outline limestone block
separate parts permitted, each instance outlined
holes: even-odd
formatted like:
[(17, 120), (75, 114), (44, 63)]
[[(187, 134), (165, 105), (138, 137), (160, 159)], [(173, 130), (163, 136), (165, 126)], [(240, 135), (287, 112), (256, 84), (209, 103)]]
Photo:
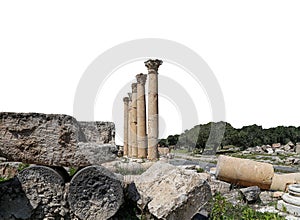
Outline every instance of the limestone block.
[(108, 160), (108, 161), (113, 160), (116, 156), (116, 147), (110, 144), (102, 145), (95, 143), (88, 143), (85, 136), (82, 131), (79, 124), (76, 119), (68, 115), (50, 114), (28, 113), (0, 113), (0, 155), (7, 158), (12, 161), (17, 161), (27, 163), (54, 166), (76, 166), (74, 167), (85, 166), (93, 164), (100, 164)]
[(138, 203), (139, 208), (143, 210), (146, 209), (154, 216), (159, 219), (169, 219), (176, 220), (191, 219), (199, 210), (203, 206), (211, 199), (211, 191), (207, 182), (201, 173), (197, 173), (191, 170), (181, 169), (167, 163), (161, 162), (157, 162), (148, 169), (148, 170), (135, 180), (136, 187), (141, 197)]
[(80, 121), (78, 122), (79, 124), (81, 129), (85, 136), (87, 141), (99, 144), (115, 144), (115, 139), (114, 141), (115, 133), (115, 124), (112, 122), (91, 121)]

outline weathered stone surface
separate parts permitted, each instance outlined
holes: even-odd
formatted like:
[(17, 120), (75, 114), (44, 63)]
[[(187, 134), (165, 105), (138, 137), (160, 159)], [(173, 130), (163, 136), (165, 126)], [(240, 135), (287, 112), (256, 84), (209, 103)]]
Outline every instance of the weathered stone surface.
[(152, 160), (156, 160), (158, 157), (158, 152), (157, 148), (159, 132), (159, 128), (158, 95), (158, 70), (159, 66), (164, 62), (158, 59), (154, 60), (150, 59), (144, 63), (148, 70), (148, 159)]
[(99, 144), (115, 144), (115, 124), (112, 122), (91, 121), (88, 122), (86, 121), (81, 121), (77, 122), (79, 123), (81, 129), (85, 136), (87, 141)]
[(277, 207), (278, 209), (283, 211), (287, 211), (287, 212), (297, 216), (300, 216), (300, 184), (292, 184), (288, 186), (288, 193), (284, 193), (282, 196), (282, 200), (278, 202)]
[(160, 156), (165, 156), (169, 154), (170, 152), (169, 148), (167, 147), (158, 147), (158, 152)]
[(123, 124), (124, 130), (124, 143), (123, 154), (124, 156), (128, 156), (128, 128), (129, 112), (128, 110), (129, 106), (129, 99), (128, 97), (124, 97), (123, 99), (124, 105), (124, 120)]
[(296, 147), (295, 148), (295, 152), (298, 154), (300, 154), (300, 143), (297, 143)]
[(278, 200), (273, 196), (273, 192), (269, 191), (262, 191), (259, 195), (259, 197), (261, 204), (266, 205), (270, 204), (272, 202)]
[(2, 162), (4, 163), (0, 163), (0, 177), (7, 178), (11, 178), (15, 176), (18, 172), (19, 165), (22, 163), (19, 162)]
[(252, 203), (256, 202), (259, 198), (259, 196), (261, 192), (259, 187), (257, 186), (253, 186), (249, 187), (240, 189), (240, 191), (245, 201), (247, 201), (247, 203)]
[(0, 219), (48, 219), (58, 219), (67, 217), (68, 210), (64, 201), (64, 180), (57, 172), (50, 168), (39, 166), (33, 166), (26, 169), (21, 172), (13, 179), (0, 184)]
[(30, 202), (26, 196), (25, 192), (22, 190), (22, 186), (19, 180), (16, 177), (14, 178), (4, 182), (0, 183), (0, 219), (30, 219), (31, 215), (33, 211), (33, 207), (31, 206)]
[(131, 157), (136, 158), (137, 158), (138, 154), (137, 139), (137, 83), (132, 83), (131, 85), (132, 89), (131, 110), (131, 120), (130, 124), (131, 136), (130, 141), (131, 139)]
[(98, 164), (115, 158), (116, 147), (113, 145), (100, 145), (93, 143), (87, 143), (85, 136), (75, 118), (65, 115), (30, 113), (0, 113), (0, 155), (5, 157), (12, 161), (18, 161), (26, 163), (56, 166), (86, 166), (92, 164)]
[(282, 145), (279, 143), (273, 143), (272, 146), (272, 148), (278, 148)]
[(158, 162), (153, 165), (144, 173), (140, 177), (135, 180), (136, 187), (141, 198), (138, 202), (139, 208), (143, 210), (146, 209), (154, 216), (159, 219), (170, 219), (174, 220), (179, 219), (190, 219), (198, 212), (200, 208), (210, 200), (211, 196), (211, 190), (206, 180), (205, 182), (203, 175), (190, 170), (181, 169), (169, 164), (162, 162)]
[(107, 219), (113, 216), (119, 209), (123, 202), (123, 189), (121, 183), (117, 177), (111, 172), (105, 168), (101, 166), (89, 166), (77, 172), (70, 182), (68, 202), (73, 213), (80, 219), (88, 220), (93, 219), (101, 220)]
[(103, 163), (104, 162), (112, 161), (116, 158), (117, 150), (116, 145), (106, 144), (101, 145), (93, 143), (87, 143), (79, 142), (75, 148), (74, 146), (74, 152), (71, 159), (68, 160), (69, 166), (78, 166), (99, 165)]
[(286, 191), (288, 186), (288, 185), (298, 183), (300, 183), (300, 173), (290, 173), (288, 174), (274, 174), (272, 181), (271, 187), (270, 188), (271, 190), (275, 190)]
[(285, 202), (283, 200), (279, 200), (277, 204), (277, 208), (282, 211), (290, 213), (296, 216), (300, 216), (300, 206), (293, 205)]
[(269, 189), (272, 182), (272, 179), (274, 175), (274, 170), (272, 164), (258, 162), (251, 160), (247, 159), (243, 159), (220, 155), (218, 159), (216, 175), (218, 179), (238, 185), (245, 186), (254, 186), (256, 185), (262, 189)]
[(146, 120), (146, 110), (145, 89), (145, 84), (147, 77), (147, 75), (141, 73), (137, 75), (136, 74), (137, 84), (137, 138), (138, 154), (138, 158), (147, 158), (147, 142), (146, 125), (147, 127)]
[(231, 184), (228, 183), (223, 181), (217, 180), (213, 180), (209, 182), (209, 184), (211, 188), (212, 195), (215, 195), (217, 193), (222, 193), (220, 194), (228, 193), (230, 190)]

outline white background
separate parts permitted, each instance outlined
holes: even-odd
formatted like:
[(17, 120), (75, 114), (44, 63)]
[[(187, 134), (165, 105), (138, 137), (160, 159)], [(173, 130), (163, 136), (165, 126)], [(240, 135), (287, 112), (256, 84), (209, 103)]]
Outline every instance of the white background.
[[(179, 42), (196, 51), (210, 66), (218, 80), (223, 91), (226, 107), (226, 120), (236, 127), (255, 123), (267, 127), (282, 125), (300, 126), (299, 82), (300, 68), (300, 1), (295, 1), (179, 1), (170, 0), (158, 1), (107, 1), (103, 3), (96, 1), (42, 1), (0, 1), (0, 8), (0, 111), (58, 113), (73, 114), (73, 104), (76, 88), (81, 76), (92, 61), (106, 50), (118, 44), (131, 40), (150, 37), (167, 39)], [(165, 135), (183, 130), (172, 117), (177, 117), (172, 103), (162, 99), (160, 109), (167, 126)], [(112, 120), (110, 92), (103, 91), (103, 96), (99, 93), (102, 105), (106, 105), (106, 111), (100, 112), (99, 99), (95, 105), (95, 120)], [(197, 123), (205, 123), (211, 120), (208, 103), (205, 97), (196, 106), (201, 105), (202, 112)], [(140, 72), (147, 72), (142, 62), (129, 67), (133, 70), (127, 77), (131, 77)], [(171, 77), (175, 73), (171, 65), (166, 64), (159, 73)], [(115, 91), (125, 83), (118, 80), (109, 84), (108, 88)], [(177, 70), (178, 80), (184, 72)], [(198, 96), (202, 97), (204, 92), (200, 91)], [(186, 88), (192, 94), (193, 88)], [(129, 68), (124, 66), (127, 73)], [(181, 80), (183, 87), (185, 82)]]

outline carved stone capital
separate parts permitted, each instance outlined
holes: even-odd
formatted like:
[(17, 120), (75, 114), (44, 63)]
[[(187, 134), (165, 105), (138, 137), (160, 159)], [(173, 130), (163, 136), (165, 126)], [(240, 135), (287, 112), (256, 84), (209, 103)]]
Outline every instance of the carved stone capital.
[(137, 93), (137, 83), (132, 83), (131, 85), (132, 89), (132, 93)]
[(163, 62), (162, 60), (154, 59), (156, 60), (150, 59), (144, 62), (149, 72), (149, 73), (154, 71), (157, 72), (159, 67)]
[(147, 75), (142, 73), (136, 75), (137, 83), (140, 84), (145, 85), (147, 79)]
[(128, 97), (124, 97), (123, 100), (123, 102), (128, 104), (129, 100), (129, 98)]
[(132, 93), (128, 93), (129, 102), (130, 101), (132, 101)]

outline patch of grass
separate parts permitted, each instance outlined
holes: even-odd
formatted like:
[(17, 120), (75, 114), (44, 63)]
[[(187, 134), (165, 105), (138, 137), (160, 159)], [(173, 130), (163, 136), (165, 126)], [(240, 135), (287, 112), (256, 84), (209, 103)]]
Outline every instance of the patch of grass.
[(276, 213), (266, 213), (268, 212), (263, 213), (256, 211), (247, 205), (237, 205), (235, 206), (228, 202), (227, 202), (225, 198), (219, 194), (216, 194), (212, 200), (212, 210), (210, 215), (210, 219), (215, 220), (224, 220), (226, 219), (237, 220), (241, 219), (246, 220), (250, 219), (265, 220), (284, 220), (285, 218), (281, 216), (280, 216)]
[(4, 177), (0, 177), (0, 182), (3, 182), (8, 180), (9, 178)]
[(204, 169), (200, 167), (196, 169), (196, 172), (199, 173), (203, 173), (204, 171)]
[(77, 169), (78, 168), (70, 167), (69, 171), (69, 175), (72, 176), (76, 173)]
[(20, 165), (19, 163), (18, 170), (20, 172), (25, 169), (29, 167), (29, 164), (23, 163), (21, 163)]

